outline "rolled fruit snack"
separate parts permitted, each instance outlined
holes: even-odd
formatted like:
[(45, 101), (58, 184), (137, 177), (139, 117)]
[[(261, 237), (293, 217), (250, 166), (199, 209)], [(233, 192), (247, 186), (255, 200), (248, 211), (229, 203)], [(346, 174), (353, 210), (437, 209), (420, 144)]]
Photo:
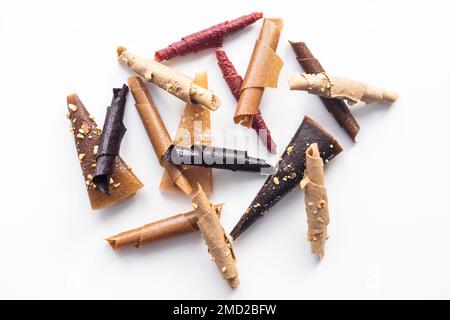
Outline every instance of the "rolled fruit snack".
[(228, 285), (232, 288), (236, 287), (240, 284), (236, 262), (236, 258), (231, 241), (221, 225), (219, 216), (215, 212), (214, 208), (209, 201), (200, 184), (198, 186), (198, 192), (192, 197), (192, 203), (198, 218), (197, 224), (207, 245), (209, 254), (216, 265), (223, 278), (227, 281)]
[[(147, 224), (141, 227), (117, 234), (106, 239), (113, 249), (117, 249), (128, 246), (134, 246), (138, 248), (146, 244), (150, 244), (154, 242), (169, 239), (186, 234), (199, 231), (199, 228), (197, 224), (198, 218), (195, 210), (189, 212), (172, 216), (168, 218)], [(214, 206), (215, 213), (220, 217), (222, 208), (222, 204)]]
[(190, 194), (192, 191), (192, 187), (189, 181), (184, 175), (183, 168), (163, 161), (163, 157), (167, 149), (171, 145), (171, 140), (168, 132), (156, 107), (142, 79), (138, 77), (129, 77), (128, 82), (133, 96), (135, 100), (135, 105), (156, 155), (161, 166), (165, 168), (171, 183), (175, 185), (186, 194)]
[(92, 182), (94, 171), (97, 165), (96, 158), (99, 148), (101, 131), (98, 127), (94, 119), (89, 113), (79, 98), (76, 94), (67, 95), (67, 103), (68, 109), (67, 116), (71, 123), (70, 131), (73, 133), (77, 151), (84, 179), (92, 209), (101, 209), (118, 203), (134, 195), (143, 185), (133, 173), (128, 165), (124, 162), (120, 156), (116, 157), (112, 173), (109, 181), (110, 185), (109, 195), (99, 191), (97, 186)]
[(313, 94), (328, 98), (333, 98), (342, 99), (350, 105), (353, 105), (361, 101), (367, 104), (378, 102), (392, 103), (396, 101), (399, 96), (394, 92), (390, 91), (362, 82), (339, 76), (331, 75), (324, 72), (318, 74), (296, 73), (293, 74), (289, 77), (288, 82), (291, 90), (301, 90)]
[[(238, 102), (240, 98), (240, 92), (242, 87), (243, 79), (237, 72), (234, 66), (227, 56), (225, 52), (226, 51), (218, 50), (216, 52), (216, 56), (218, 64), (222, 72), (224, 78), (233, 95)], [(259, 109), (258, 111), (254, 116), (252, 122), (252, 127), (257, 133), (260, 138), (265, 145), (267, 149), (273, 154), (277, 154), (277, 147), (271, 135), (271, 133), (264, 120)]]
[(186, 102), (198, 103), (211, 110), (214, 111), (220, 106), (220, 100), (214, 93), (209, 90), (195, 84), (193, 79), (156, 61), (142, 58), (137, 55), (130, 52), (125, 47), (118, 47), (117, 52), (118, 58), (121, 63), (142, 77), (147, 81), (153, 83), (169, 93)]
[(308, 231), (307, 240), (311, 242), (311, 252), (319, 255), (320, 259), (324, 258), (325, 251), (325, 243), (328, 238), (327, 227), (329, 223), (328, 198), (324, 178), (323, 163), (317, 143), (310, 145), (306, 151), (306, 170), (303, 178), (300, 184), (301, 189), (305, 191), (305, 204), (307, 215)]
[[(351, 113), (349, 108), (342, 100), (336, 99), (332, 99), (321, 97), (321, 101), (328, 111), (346, 132), (353, 142), (356, 142), (356, 136), (361, 128)], [(314, 56), (304, 42), (297, 42), (289, 41), (297, 57), (297, 60), (305, 72), (312, 74), (317, 74), (325, 71), (321, 64)]]
[(283, 25), (283, 19), (265, 18), (263, 24), (259, 37), (256, 42), (240, 92), (240, 97), (234, 117), (234, 122), (247, 127), (251, 126), (253, 122), (253, 118), (258, 112), (263, 93), (266, 87), (277, 88), (279, 74), (283, 65), (283, 61), (277, 55), (275, 51), (277, 47)]
[(234, 171), (261, 172), (265, 169), (273, 171), (274, 168), (264, 160), (248, 156), (247, 151), (238, 150), (219, 147), (197, 145), (193, 145), (190, 147), (184, 147), (176, 145), (172, 145), (167, 151), (165, 155), (165, 161), (178, 165), (189, 166), (197, 166), (207, 168), (212, 168), (229, 170)]
[(173, 43), (167, 47), (156, 52), (154, 57), (156, 61), (169, 60), (177, 56), (183, 56), (192, 52), (196, 53), (204, 49), (221, 47), (223, 43), (223, 38), (236, 32), (255, 22), (263, 17), (263, 13), (259, 12), (253, 12), (253, 13), (239, 17), (239, 18), (224, 22), (182, 38), (180, 41)]
[[(173, 143), (182, 146), (189, 147), (194, 144), (198, 144), (203, 146), (207, 146), (211, 145), (211, 128), (210, 111), (198, 104), (187, 103)], [(212, 172), (212, 168), (205, 168), (189, 166), (179, 166), (183, 168), (183, 172), (193, 189), (200, 183), (208, 196), (212, 195), (213, 189)], [(164, 191), (179, 192), (179, 189), (171, 180), (168, 172), (164, 172), (160, 185), (160, 189)], [(195, 79), (196, 84), (204, 88), (208, 88), (208, 78), (206, 72), (201, 72), (196, 74)]]
[(119, 154), (122, 139), (126, 131), (123, 121), (126, 101), (126, 97), (128, 93), (128, 87), (124, 84), (122, 88), (114, 88), (112, 101), (110, 106), (108, 107), (98, 149), (96, 156), (96, 166), (93, 175), (93, 182), (101, 192), (109, 194), (109, 187), (111, 175), (113, 171), (115, 159)]
[(246, 230), (291, 191), (300, 184), (304, 174), (306, 157), (306, 150), (311, 144), (316, 143), (321, 151), (321, 156), (327, 164), (331, 160), (342, 151), (342, 148), (335, 138), (309, 117), (305, 116), (300, 126), (282, 156), (278, 164), (278, 170), (276, 174), (269, 176), (259, 192), (231, 233), (232, 238), (235, 240)]

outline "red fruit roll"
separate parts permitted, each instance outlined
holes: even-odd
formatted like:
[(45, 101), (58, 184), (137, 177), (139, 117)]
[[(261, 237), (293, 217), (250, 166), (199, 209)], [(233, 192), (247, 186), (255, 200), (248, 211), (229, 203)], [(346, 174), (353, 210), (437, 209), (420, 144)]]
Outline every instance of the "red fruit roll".
[[(234, 66), (227, 56), (225, 52), (226, 51), (218, 50), (217, 49), (216, 54), (217, 61), (226, 82), (236, 100), (239, 101), (240, 95), (243, 79), (237, 72)], [(271, 133), (266, 124), (264, 120), (260, 111), (258, 111), (254, 116), (252, 122), (252, 127), (257, 133), (267, 148), (272, 154), (276, 154), (277, 150), (277, 146), (271, 136)]]
[(221, 47), (223, 43), (223, 38), (236, 32), (255, 22), (263, 17), (263, 12), (253, 12), (253, 13), (240, 17), (236, 19), (220, 23), (211, 27), (184, 37), (180, 41), (173, 43), (167, 47), (156, 52), (155, 53), (154, 59), (158, 61), (169, 60), (177, 56), (183, 56), (192, 52), (196, 53), (204, 49)]

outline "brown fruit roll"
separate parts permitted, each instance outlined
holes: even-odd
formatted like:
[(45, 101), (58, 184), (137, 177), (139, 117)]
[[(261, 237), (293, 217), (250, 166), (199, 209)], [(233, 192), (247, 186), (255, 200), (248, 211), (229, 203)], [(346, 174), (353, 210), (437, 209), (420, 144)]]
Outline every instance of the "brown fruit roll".
[(161, 166), (165, 168), (169, 175), (171, 180), (186, 194), (190, 194), (192, 192), (192, 188), (189, 182), (183, 174), (183, 169), (180, 167), (163, 161), (163, 158), (166, 151), (171, 144), (171, 140), (169, 134), (153, 101), (141, 78), (137, 77), (130, 77), (128, 80), (129, 86), (136, 103), (135, 105), (151, 143)]
[(369, 104), (377, 102), (393, 103), (397, 100), (398, 96), (395, 92), (383, 89), (379, 87), (363, 82), (354, 80), (340, 76), (331, 75), (326, 73), (313, 74), (303, 73), (295, 73), (289, 76), (288, 82), (291, 90), (296, 90), (307, 91), (308, 93), (318, 95), (322, 97), (339, 99), (344, 100), (347, 104), (351, 106), (359, 102), (364, 102), (365, 104)]
[[(173, 238), (182, 235), (198, 231), (199, 229), (197, 224), (198, 218), (195, 210), (189, 212), (177, 215), (145, 225), (141, 227), (117, 234), (106, 239), (113, 249), (118, 249), (127, 246), (134, 246), (138, 248), (143, 245), (152, 243), (158, 241)], [(222, 204), (214, 206), (215, 213), (220, 216), (222, 208)]]
[[(216, 56), (218, 64), (222, 72), (223, 77), (231, 91), (236, 100), (239, 101), (243, 80), (241, 76), (237, 72), (234, 66), (226, 54), (224, 50), (216, 50)], [(261, 140), (269, 151), (273, 154), (277, 154), (277, 147), (273, 139), (270, 131), (266, 124), (264, 119), (259, 109), (258, 111), (253, 117), (252, 123), (252, 127), (257, 133)]]
[(96, 165), (96, 156), (98, 152), (100, 141), (101, 129), (98, 128), (96, 123), (76, 94), (67, 96), (68, 111), (67, 116), (71, 122), (70, 130), (74, 135), (77, 152), (88, 193), (92, 209), (101, 209), (118, 203), (134, 195), (143, 185), (119, 155), (115, 160), (112, 174), (110, 180), (110, 195), (100, 192), (92, 181), (94, 172)]
[[(356, 136), (360, 129), (360, 127), (347, 106), (342, 100), (325, 98), (321, 97), (321, 101), (329, 112), (346, 132), (352, 140), (354, 142), (356, 142)], [(314, 56), (304, 42), (297, 42), (289, 41), (297, 57), (297, 60), (305, 72), (313, 74), (321, 73), (325, 71), (321, 64)]]
[(306, 150), (310, 144), (317, 143), (321, 151), (322, 158), (327, 162), (332, 159), (342, 151), (342, 148), (336, 139), (318, 124), (310, 118), (306, 116), (305, 117), (282, 156), (278, 164), (278, 170), (276, 174), (269, 176), (264, 184), (246, 211), (232, 231), (231, 234), (234, 240), (238, 237), (269, 210), (291, 191), (300, 184), (304, 174), (305, 168), (305, 154)]
[(276, 88), (278, 83), (278, 77), (284, 62), (277, 55), (275, 51), (277, 47), (283, 25), (282, 19), (265, 18), (259, 37), (256, 42), (247, 70), (241, 90), (241, 93), (234, 117), (234, 122), (239, 123), (247, 127), (251, 127), (254, 114), (258, 113), (261, 100), (265, 87)]
[(323, 258), (325, 251), (325, 243), (328, 238), (327, 227), (329, 223), (329, 216), (327, 191), (325, 187), (325, 183), (323, 167), (323, 163), (317, 143), (313, 143), (306, 151), (306, 170), (300, 186), (305, 192), (305, 204), (307, 215), (308, 231), (307, 240), (311, 242), (311, 250), (313, 254), (318, 254), (321, 259)]
[(153, 83), (164, 90), (187, 103), (189, 102), (198, 103), (214, 112), (220, 105), (220, 99), (211, 91), (195, 84), (193, 79), (165, 65), (150, 59), (145, 59), (135, 54), (130, 52), (125, 47), (119, 47), (117, 50), (118, 60), (124, 65), (142, 77), (147, 81)]
[(232, 242), (224, 230), (220, 222), (219, 216), (215, 212), (214, 208), (209, 201), (200, 184), (198, 186), (198, 192), (193, 196), (192, 203), (198, 218), (197, 224), (208, 248), (208, 251), (222, 276), (227, 282), (231, 288), (238, 287), (239, 283), (238, 271), (236, 265), (236, 257), (232, 246)]

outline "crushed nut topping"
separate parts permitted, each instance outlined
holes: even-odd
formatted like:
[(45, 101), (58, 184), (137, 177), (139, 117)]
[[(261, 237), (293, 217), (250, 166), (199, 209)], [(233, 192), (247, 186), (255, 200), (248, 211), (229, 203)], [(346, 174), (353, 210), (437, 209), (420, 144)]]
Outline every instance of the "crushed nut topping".
[(285, 150), (287, 150), (287, 154), (290, 155), (292, 154), (293, 148), (294, 147), (290, 146)]
[(80, 133), (78, 133), (77, 136), (77, 138), (82, 139), (84, 139), (84, 135)]
[(78, 111), (77, 110), (77, 106), (73, 104), (68, 104), (68, 108), (74, 112)]
[(279, 180), (276, 176), (275, 178), (274, 176), (273, 181), (275, 185), (279, 185)]
[(86, 133), (90, 132), (89, 131), (89, 126), (85, 123), (84, 122), (81, 126), (81, 129)]
[(93, 154), (96, 155), (97, 155), (99, 147), (98, 145), (95, 145), (93, 149)]
[(320, 209), (325, 207), (326, 203), (326, 201), (322, 200), (321, 200), (318, 205), (318, 209), (319, 207)]
[(86, 154), (79, 154), (79, 160), (82, 161), (83, 161), (84, 157), (85, 159)]

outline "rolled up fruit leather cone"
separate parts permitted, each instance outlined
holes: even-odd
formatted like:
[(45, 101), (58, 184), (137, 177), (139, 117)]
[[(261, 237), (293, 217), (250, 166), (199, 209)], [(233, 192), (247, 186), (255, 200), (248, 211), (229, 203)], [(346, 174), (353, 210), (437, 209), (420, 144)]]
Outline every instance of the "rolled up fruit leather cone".
[(100, 142), (101, 129), (99, 129), (94, 119), (89, 113), (79, 98), (76, 94), (72, 94), (67, 97), (68, 111), (67, 116), (71, 121), (71, 125), (70, 129), (73, 133), (77, 151), (84, 179), (92, 209), (99, 209), (114, 205), (129, 198), (135, 194), (143, 185), (120, 156), (117, 156), (114, 165), (114, 169), (111, 178), (112, 185), (109, 195), (105, 194), (98, 190), (92, 181), (94, 170), (96, 166), (96, 155)]
[(310, 144), (317, 143), (320, 150), (322, 159), (327, 163), (342, 151), (342, 147), (334, 137), (309, 117), (305, 116), (300, 126), (282, 156), (278, 164), (278, 170), (276, 174), (269, 176), (264, 184), (248, 208), (230, 234), (234, 240), (236, 239), (285, 196), (296, 187), (298, 187), (303, 177), (305, 169), (306, 150)]

